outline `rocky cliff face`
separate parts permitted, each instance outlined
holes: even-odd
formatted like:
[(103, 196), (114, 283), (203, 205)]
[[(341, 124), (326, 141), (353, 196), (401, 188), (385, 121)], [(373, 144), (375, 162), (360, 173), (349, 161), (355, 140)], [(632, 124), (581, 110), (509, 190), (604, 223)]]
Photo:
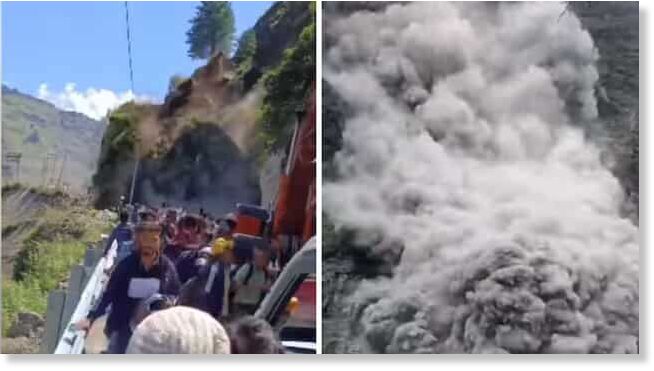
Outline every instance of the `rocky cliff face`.
[(569, 9), (577, 15), (586, 29), (590, 32), (599, 52), (599, 59), (597, 65), (599, 73), (599, 82), (597, 88), (598, 108), (601, 120), (597, 128), (598, 133), (593, 133), (598, 140), (605, 143), (612, 161), (611, 168), (613, 172), (619, 179), (625, 191), (628, 201), (625, 205), (625, 212), (634, 222), (638, 223), (639, 189), (639, 18), (639, 8), (630, 2), (608, 2), (604, 3), (584, 2), (570, 2)]
[(223, 214), (233, 210), (236, 202), (240, 202), (258, 204), (260, 196), (254, 164), (248, 159), (247, 154), (243, 153), (229, 135), (219, 126), (212, 123), (198, 123), (190, 127), (186, 128), (168, 152), (161, 158), (147, 158), (141, 163), (140, 174), (137, 178), (135, 198), (142, 202), (152, 205), (158, 205), (163, 202), (173, 203), (186, 206), (195, 211), (201, 208), (216, 214)]
[(195, 211), (200, 208), (218, 214), (233, 209), (235, 202), (259, 203), (259, 193), (254, 162), (249, 159), (249, 152), (256, 113), (257, 99), (255, 95), (242, 96), (239, 87), (233, 81), (233, 66), (223, 55), (217, 55), (169, 94), (162, 105), (124, 105), (110, 115), (108, 128), (104, 138), (97, 171), (94, 177), (94, 186), (97, 193), (96, 206), (103, 208), (116, 203), (122, 195), (128, 195), (136, 158), (141, 159), (136, 179), (134, 201), (155, 206), (163, 202), (190, 207)]
[(243, 83), (245, 90), (251, 89), (267, 69), (278, 64), (282, 58), (284, 50), (294, 44), (304, 27), (311, 21), (312, 15), (309, 2), (277, 2), (259, 19), (253, 28), (256, 35), (257, 48), (252, 60), (251, 67), (245, 74), (243, 78)]

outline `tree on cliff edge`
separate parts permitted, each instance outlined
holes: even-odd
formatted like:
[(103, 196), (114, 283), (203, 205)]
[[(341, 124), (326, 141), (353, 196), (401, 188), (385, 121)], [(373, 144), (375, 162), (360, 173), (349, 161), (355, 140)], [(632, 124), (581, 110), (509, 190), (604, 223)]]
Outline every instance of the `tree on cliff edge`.
[(236, 51), (232, 59), (233, 62), (237, 64), (250, 60), (256, 52), (257, 43), (256, 38), (256, 34), (254, 29), (249, 29), (244, 32), (239, 39)]
[(229, 56), (231, 50), (235, 31), (233, 11), (229, 2), (219, 2), (204, 1), (197, 7), (195, 16), (191, 21), (191, 27), (187, 33), (187, 44), (189, 45), (188, 56), (194, 59), (206, 59), (218, 52), (222, 52)]

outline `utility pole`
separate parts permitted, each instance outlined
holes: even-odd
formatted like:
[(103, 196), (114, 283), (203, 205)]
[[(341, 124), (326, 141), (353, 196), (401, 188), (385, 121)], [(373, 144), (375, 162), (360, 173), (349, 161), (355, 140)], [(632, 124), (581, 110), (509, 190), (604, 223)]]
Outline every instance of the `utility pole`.
[(48, 153), (44, 156), (43, 177), (43, 182), (42, 187), (47, 188), (53, 183), (54, 183), (56, 168), (57, 154), (50, 152), (52, 153)]
[(135, 187), (136, 177), (137, 179), (139, 165), (140, 161), (140, 158), (137, 153), (137, 156), (133, 172), (132, 180), (130, 190), (129, 203), (133, 205), (133, 199)]
[(42, 187), (45, 187), (46, 177), (48, 167), (47, 160), (47, 155), (45, 155), (43, 159), (42, 174), (41, 172), (42, 179), (41, 184), (42, 182)]
[(56, 185), (56, 189), (60, 189), (62, 178), (67, 160), (68, 155), (67, 151), (64, 155), (64, 159), (63, 159), (59, 174)]
[(22, 153), (18, 152), (6, 152), (4, 158), (5, 156), (5, 161), (8, 163), (13, 163), (14, 165), (14, 171), (12, 175), (14, 182), (19, 183), (20, 181), (20, 162), (22, 155)]

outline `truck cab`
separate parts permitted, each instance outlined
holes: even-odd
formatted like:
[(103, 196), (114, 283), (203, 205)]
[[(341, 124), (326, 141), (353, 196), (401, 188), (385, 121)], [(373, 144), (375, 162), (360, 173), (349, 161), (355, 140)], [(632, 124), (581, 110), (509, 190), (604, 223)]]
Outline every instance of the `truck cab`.
[(255, 313), (255, 317), (262, 318), (271, 324), (276, 331), (286, 351), (290, 353), (316, 353), (316, 238), (313, 237), (294, 255), (275, 282)]

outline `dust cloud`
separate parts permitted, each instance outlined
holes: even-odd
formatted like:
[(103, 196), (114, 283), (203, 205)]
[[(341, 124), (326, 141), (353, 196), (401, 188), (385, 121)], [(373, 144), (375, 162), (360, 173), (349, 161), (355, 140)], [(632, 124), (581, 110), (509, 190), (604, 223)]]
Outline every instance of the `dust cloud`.
[(598, 119), (594, 88), (598, 75), (595, 65), (598, 56), (591, 37), (571, 11), (562, 15), (565, 6), (557, 2), (515, 3), (419, 3), (392, 5), (379, 12), (360, 11), (349, 16), (331, 19), (326, 23), (324, 77), (353, 109), (344, 126), (342, 148), (335, 156), (338, 178), (323, 185), (323, 208), (337, 228), (345, 227), (357, 230), (358, 243), (381, 255), (390, 250), (401, 256), (391, 276), (364, 280), (350, 298), (352, 319), (364, 351), (378, 352), (571, 353), (637, 353), (639, 329), (639, 229), (619, 212), (625, 197), (619, 183), (602, 162), (599, 149), (582, 129)]

